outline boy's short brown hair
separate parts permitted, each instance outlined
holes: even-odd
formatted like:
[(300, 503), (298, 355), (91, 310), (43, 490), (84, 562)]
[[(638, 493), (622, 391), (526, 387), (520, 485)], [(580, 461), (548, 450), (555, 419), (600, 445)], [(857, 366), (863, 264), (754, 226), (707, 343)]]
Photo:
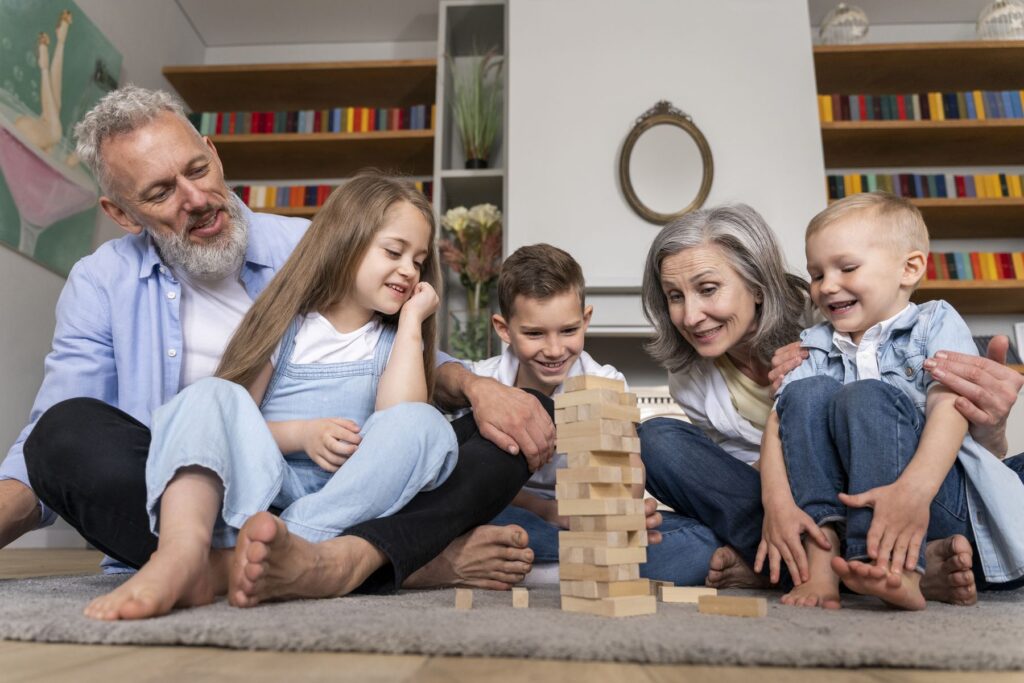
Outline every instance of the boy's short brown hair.
[(886, 192), (878, 191), (851, 195), (835, 202), (812, 218), (806, 230), (805, 240), (839, 220), (859, 211), (870, 212), (879, 225), (878, 230), (887, 232), (886, 238), (894, 248), (910, 251), (918, 250), (927, 254), (929, 250), (929, 237), (926, 225), (918, 208), (906, 199)]
[(582, 310), (585, 300), (585, 283), (581, 267), (572, 256), (563, 250), (548, 244), (541, 243), (521, 247), (506, 258), (502, 265), (497, 286), (499, 307), (502, 316), (507, 320), (513, 315), (515, 298), (521, 295), (531, 299), (542, 300), (573, 290), (578, 294)]

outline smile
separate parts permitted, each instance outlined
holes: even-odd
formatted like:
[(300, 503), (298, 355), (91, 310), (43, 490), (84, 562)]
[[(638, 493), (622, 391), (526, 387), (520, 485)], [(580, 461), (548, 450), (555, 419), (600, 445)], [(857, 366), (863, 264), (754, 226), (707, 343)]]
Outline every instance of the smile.
[(553, 362), (536, 360), (534, 362), (543, 369), (548, 371), (555, 372), (563, 369), (566, 364), (568, 359), (565, 359)]
[(207, 237), (217, 234), (220, 230), (218, 218), (221, 212), (219, 209), (215, 209), (195, 219), (190, 218), (188, 229), (189, 234), (195, 234), (200, 237)]
[(407, 292), (407, 288), (400, 285), (395, 284), (391, 283), (385, 283), (385, 286), (398, 294), (403, 295)]
[(723, 329), (724, 325), (720, 325), (706, 330), (698, 331), (694, 331), (691, 333), (696, 340), (701, 341), (706, 341), (712, 339), (717, 333)]
[(832, 314), (843, 314), (849, 312), (857, 302), (857, 300), (850, 300), (846, 301), (838, 302), (828, 304), (827, 307)]

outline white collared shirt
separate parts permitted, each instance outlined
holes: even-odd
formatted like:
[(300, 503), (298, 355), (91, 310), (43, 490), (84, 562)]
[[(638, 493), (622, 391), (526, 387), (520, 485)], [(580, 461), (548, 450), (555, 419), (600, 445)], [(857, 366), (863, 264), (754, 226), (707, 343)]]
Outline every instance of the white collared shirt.
[(895, 316), (871, 326), (864, 334), (859, 345), (853, 342), (851, 337), (848, 333), (835, 330), (833, 334), (833, 343), (840, 352), (856, 366), (858, 379), (863, 380), (870, 379), (881, 380), (878, 359), (878, 350), (889, 338), (895, 325), (900, 318), (913, 312), (913, 307), (909, 304)]

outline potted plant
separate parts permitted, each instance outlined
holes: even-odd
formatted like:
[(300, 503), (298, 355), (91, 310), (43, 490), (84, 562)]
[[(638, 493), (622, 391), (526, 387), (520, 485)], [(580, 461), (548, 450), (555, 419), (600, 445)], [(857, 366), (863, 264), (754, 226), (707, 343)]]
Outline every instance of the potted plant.
[(488, 159), (501, 121), (501, 73), (503, 66), (503, 59), (493, 48), (480, 57), (475, 57), (472, 66), (457, 70), (454, 60), (449, 56), (448, 60), (453, 86), (452, 111), (462, 141), (466, 168), (487, 168)]

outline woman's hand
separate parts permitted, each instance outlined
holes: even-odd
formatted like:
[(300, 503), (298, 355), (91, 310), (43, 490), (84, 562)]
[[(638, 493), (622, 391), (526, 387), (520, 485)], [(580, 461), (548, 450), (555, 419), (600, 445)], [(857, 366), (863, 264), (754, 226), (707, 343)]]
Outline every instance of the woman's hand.
[(439, 296), (429, 283), (419, 282), (413, 289), (412, 295), (402, 308), (400, 316), (400, 320), (408, 318), (418, 325), (435, 313), (439, 305)]
[(859, 508), (868, 507), (874, 510), (871, 524), (866, 539), (868, 556), (874, 560), (876, 565), (900, 574), (904, 568), (909, 571), (916, 568), (921, 545), (926, 537), (929, 520), (929, 512), (932, 496), (901, 478), (892, 484), (876, 488), (854, 495), (839, 493), (839, 499), (845, 506)]
[(335, 472), (355, 453), (361, 438), (358, 425), (353, 421), (342, 418), (324, 418), (303, 421), (302, 430), (303, 449), (310, 458), (325, 471)]
[(776, 350), (771, 360), (772, 368), (768, 374), (773, 394), (777, 393), (785, 376), (800, 365), (809, 355), (808, 351), (800, 346), (800, 342), (796, 341)]
[(765, 504), (765, 510), (762, 539), (758, 548), (753, 571), (761, 573), (766, 556), (769, 562), (770, 571), (769, 578), (773, 584), (780, 580), (781, 561), (785, 562), (794, 584), (798, 586), (809, 579), (809, 571), (806, 552), (803, 546), (801, 535), (806, 532), (812, 540), (825, 550), (831, 549), (831, 543), (812, 518), (800, 509), (791, 499)]

